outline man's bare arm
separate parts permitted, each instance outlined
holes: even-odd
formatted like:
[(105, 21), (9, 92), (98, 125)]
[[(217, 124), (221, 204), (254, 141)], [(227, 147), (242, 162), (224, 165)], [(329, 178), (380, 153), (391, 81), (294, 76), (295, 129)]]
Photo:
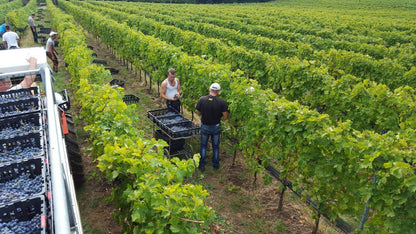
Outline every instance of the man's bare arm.
[(161, 85), (161, 88), (160, 97), (166, 100), (172, 100), (172, 99), (166, 96), (167, 86), (167, 81), (163, 81)]
[(229, 116), (229, 114), (226, 110), (226, 112), (222, 112), (223, 116), (222, 115), (223, 119), (223, 120), (227, 120)]
[[(22, 88), (29, 88), (33, 84), (36, 77), (36, 75), (26, 75), (24, 78), (24, 79), (20, 84)], [(33, 57), (28, 58), (29, 66), (28, 70), (32, 70), (36, 69), (37, 61), (37, 59)]]

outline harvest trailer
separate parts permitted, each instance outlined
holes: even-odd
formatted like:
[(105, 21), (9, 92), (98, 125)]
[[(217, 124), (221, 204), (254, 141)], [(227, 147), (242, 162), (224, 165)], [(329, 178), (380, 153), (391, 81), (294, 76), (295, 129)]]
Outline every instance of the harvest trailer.
[[(35, 48), (8, 50), (0, 50), (0, 83), (10, 78), (13, 84), (27, 75), (37, 75), (37, 80), (43, 83), (43, 90), (37, 87), (0, 92), (0, 211), (0, 233), (82, 233), (82, 227), (76, 197), (71, 169), (74, 170), (75, 166), (71, 165), (73, 159), (68, 159), (70, 144), (63, 133), (68, 133), (66, 116), (64, 111), (69, 109), (69, 101), (65, 93), (59, 94), (55, 93), (52, 84), (53, 80), (44, 48)], [(29, 70), (28, 57), (36, 57), (37, 65), (35, 70)]]

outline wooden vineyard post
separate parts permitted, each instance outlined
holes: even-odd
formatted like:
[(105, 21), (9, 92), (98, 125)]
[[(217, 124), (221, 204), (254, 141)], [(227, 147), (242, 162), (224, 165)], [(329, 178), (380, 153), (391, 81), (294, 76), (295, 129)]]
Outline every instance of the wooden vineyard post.
[(235, 162), (236, 156), (237, 151), (234, 149), (233, 153), (233, 157), (232, 166), (235, 166)]
[(280, 195), (278, 207), (277, 211), (280, 211), (278, 212), (282, 211), (283, 207), (284, 194), (287, 189), (287, 181), (285, 178), (283, 181), (283, 187)]
[(152, 88), (152, 77), (149, 73), (149, 89), (151, 92)]
[(316, 234), (318, 230), (319, 224), (321, 213), (320, 214), (318, 210), (318, 212), (317, 217), (315, 221), (315, 226), (312, 232), (312, 234)]

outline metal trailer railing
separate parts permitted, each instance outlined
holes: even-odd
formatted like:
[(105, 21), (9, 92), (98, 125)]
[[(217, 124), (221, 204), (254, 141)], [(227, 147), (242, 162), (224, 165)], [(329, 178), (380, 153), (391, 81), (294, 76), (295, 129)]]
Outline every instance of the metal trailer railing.
[[(45, 92), (44, 102), (47, 119), (47, 136), (50, 170), (52, 197), (52, 206), (50, 210), (52, 211), (52, 226), (50, 232), (59, 234), (72, 233), (82, 234), (83, 232), (76, 196), (75, 189), (66, 150), (66, 146), (63, 134), (59, 115), (58, 104), (56, 101), (54, 89), (52, 84), (53, 80), (49, 66), (45, 63), (38, 66), (37, 70), (11, 72), (0, 74), (0, 80), (8, 78), (22, 77), (28, 75), (41, 75), (43, 85)], [(46, 61), (46, 56), (43, 50), (42, 55), (35, 53), (38, 56), (44, 56), (44, 61)], [(0, 58), (1, 63), (2, 58)]]

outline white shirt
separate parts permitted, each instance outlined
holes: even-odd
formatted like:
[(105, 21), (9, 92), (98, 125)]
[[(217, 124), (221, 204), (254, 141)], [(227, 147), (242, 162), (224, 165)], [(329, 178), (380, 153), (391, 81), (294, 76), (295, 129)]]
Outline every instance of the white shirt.
[(14, 32), (10, 31), (5, 33), (4, 33), (2, 37), (2, 40), (7, 42), (8, 49), (10, 49), (10, 47), (15, 46), (18, 48), (19, 48), (17, 40), (20, 39), (18, 35)]
[[(50, 45), (52, 45), (52, 49), (54, 46), (54, 40), (53, 42), (52, 38), (48, 38), (46, 45), (46, 51), (48, 54)], [(53, 52), (52, 50), (51, 52)]]
[(30, 27), (31, 27), (33, 23), (33, 26), (36, 26), (34, 22), (34, 19), (30, 16), (29, 15), (28, 22)]
[(173, 98), (178, 92), (178, 82), (176, 77), (175, 79), (175, 85), (173, 86), (171, 86), (168, 80), (169, 79), (166, 79), (167, 85), (166, 96), (169, 98)]

